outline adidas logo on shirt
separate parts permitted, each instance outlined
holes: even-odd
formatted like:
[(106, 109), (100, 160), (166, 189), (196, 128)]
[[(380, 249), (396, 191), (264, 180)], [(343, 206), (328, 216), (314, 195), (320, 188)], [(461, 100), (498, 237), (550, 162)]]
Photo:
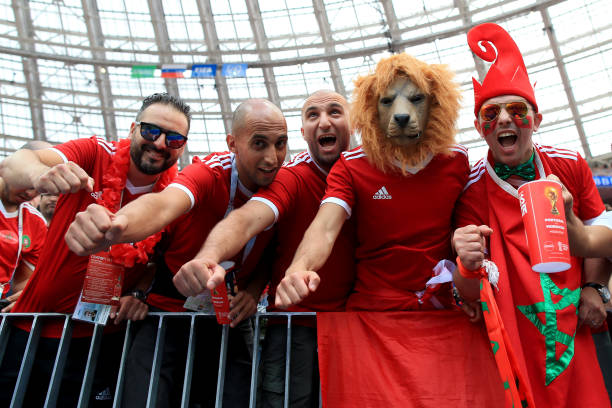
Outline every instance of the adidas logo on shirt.
[(392, 197), (388, 192), (385, 186), (383, 186), (373, 195), (373, 199), (392, 199)]

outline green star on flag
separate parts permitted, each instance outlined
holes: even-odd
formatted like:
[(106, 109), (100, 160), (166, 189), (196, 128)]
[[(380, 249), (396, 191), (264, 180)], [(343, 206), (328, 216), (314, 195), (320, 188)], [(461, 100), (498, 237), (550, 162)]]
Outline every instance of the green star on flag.
[[(546, 273), (540, 273), (540, 281), (544, 297), (544, 301), (528, 305), (520, 305), (516, 307), (533, 323), (541, 334), (545, 336), (546, 354), (546, 385), (548, 385), (567, 368), (573, 357), (574, 353), (574, 340), (576, 332), (571, 335), (562, 332), (558, 330), (556, 311), (565, 309), (573, 305), (576, 309), (577, 314), (580, 295), (580, 288), (573, 290), (566, 288), (560, 289)], [(556, 360), (556, 343), (558, 342), (568, 347), (560, 358)], [(557, 303), (553, 303), (551, 294), (563, 296)], [(545, 319), (545, 324), (540, 319), (537, 313), (544, 313)]]

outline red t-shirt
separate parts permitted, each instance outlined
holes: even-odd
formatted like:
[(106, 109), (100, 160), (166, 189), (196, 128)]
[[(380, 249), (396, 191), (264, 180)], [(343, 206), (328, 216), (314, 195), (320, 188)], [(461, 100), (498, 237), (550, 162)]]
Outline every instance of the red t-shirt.
[(451, 259), (451, 223), (454, 206), (467, 181), (469, 170), (467, 151), (463, 146), (454, 145), (451, 155), (435, 155), (424, 168), (413, 174), (404, 175), (399, 171), (384, 173), (372, 166), (361, 148), (346, 152), (334, 166), (326, 181), (328, 185), (323, 202), (331, 202), (342, 206), (355, 220), (357, 231), (357, 246), (355, 254), (357, 265), (357, 274), (354, 292), (349, 299), (347, 308), (362, 310), (402, 310), (414, 308), (415, 292), (425, 290), (425, 284), (432, 275), (432, 269), (441, 259)]
[[(302, 152), (280, 169), (273, 183), (257, 192), (252, 199), (262, 202), (270, 207), (276, 215), (276, 246), (270, 288), (270, 311), (274, 311), (274, 296), (277, 286), (285, 275), (286, 270), (290, 264), (306, 230), (316, 215), (325, 191), (327, 173), (316, 164), (308, 152)], [(321, 278), (319, 287), (299, 304), (289, 309), (289, 311), (343, 311), (354, 282), (354, 228), (351, 222), (347, 222), (339, 234), (329, 258), (318, 272)]]
[[(2, 202), (0, 202), (0, 283), (3, 284), (8, 282), (18, 262), (26, 262), (32, 269), (37, 265), (39, 256), (46, 238), (47, 228), (46, 221), (40, 212), (28, 203), (23, 203), (18, 210), (10, 213), (6, 211)], [(17, 255), (19, 248), (19, 212), (21, 212), (22, 218), (22, 243), (21, 250), (18, 260)], [(9, 291), (9, 285), (6, 285), (2, 293), (3, 297)]]
[[(102, 194), (102, 182), (104, 173), (110, 167), (112, 156), (116, 151), (115, 144), (95, 136), (90, 138), (73, 140), (53, 148), (64, 160), (74, 162), (86, 171), (94, 180), (94, 193), (81, 190), (72, 194), (63, 194), (59, 197), (54, 215), (50, 224), (48, 235), (53, 238), (48, 240), (41, 253), (38, 265), (12, 311), (17, 313), (42, 312), (72, 313), (77, 303), (82, 288), (89, 256), (78, 256), (69, 249), (64, 240), (64, 236), (76, 213), (85, 210), (88, 205), (96, 202), (96, 197)], [(123, 192), (122, 205), (126, 204), (142, 194), (151, 191), (153, 186), (133, 187), (129, 182)], [(60, 337), (63, 321), (50, 321), (43, 329), (42, 337)], [(93, 326), (86, 323), (75, 322), (73, 337), (91, 336)], [(124, 287), (129, 289), (135, 282), (136, 276), (126, 273)], [(30, 322), (17, 321), (16, 325), (25, 330), (29, 330)]]
[[(165, 311), (186, 311), (183, 307), (185, 299), (173, 286), (171, 279), (181, 266), (195, 257), (213, 227), (224, 218), (229, 204), (232, 166), (231, 162), (233, 154), (225, 152), (211, 154), (202, 159), (194, 158), (194, 162), (183, 170), (168, 188), (179, 188), (189, 196), (192, 206), (189, 212), (178, 218), (168, 226), (164, 232), (164, 236), (156, 249), (156, 260), (159, 253), (171, 275), (157, 264), (156, 281), (148, 298), (148, 303)], [(245, 287), (248, 282), (267, 241), (266, 234), (260, 234), (256, 239), (253, 248), (246, 259), (242, 262), (242, 250), (234, 259), (240, 267), (236, 276), (239, 289)], [(238, 181), (233, 206), (237, 209), (248, 200), (252, 193)]]
[[(492, 157), (489, 153), (488, 160), (482, 159), (473, 167), (468, 184), (456, 207), (456, 222), (458, 227), (469, 225), (488, 225), (494, 230), (489, 239), (489, 255), (499, 270), (499, 281), (495, 296), (499, 311), (519, 366), (525, 372), (537, 406), (547, 407), (608, 406), (608, 398), (603, 385), (590, 331), (585, 324), (577, 331), (577, 312), (582, 273), (582, 258), (571, 257), (571, 268), (564, 272), (541, 274), (532, 271), (516, 188), (506, 181), (502, 180), (494, 173)], [(605, 211), (586, 161), (576, 152), (547, 146), (536, 145), (535, 165), (538, 180), (552, 174), (558, 176), (574, 198), (574, 211), (581, 220), (591, 220)]]

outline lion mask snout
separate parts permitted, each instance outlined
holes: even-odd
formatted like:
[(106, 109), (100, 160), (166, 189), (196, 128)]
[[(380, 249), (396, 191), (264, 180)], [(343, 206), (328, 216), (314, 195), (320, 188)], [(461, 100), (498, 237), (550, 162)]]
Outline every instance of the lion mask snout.
[(393, 144), (400, 145), (404, 145), (418, 143), (419, 139), (423, 132), (427, 122), (428, 111), (431, 98), (427, 95), (409, 79), (405, 77), (399, 77), (390, 84), (382, 94), (378, 101), (379, 126), (385, 135)]

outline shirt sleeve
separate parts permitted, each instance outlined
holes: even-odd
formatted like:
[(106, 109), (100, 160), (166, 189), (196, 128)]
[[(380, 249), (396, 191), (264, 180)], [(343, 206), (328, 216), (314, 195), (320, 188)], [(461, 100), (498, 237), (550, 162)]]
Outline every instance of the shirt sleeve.
[(580, 156), (578, 158), (576, 176), (577, 179), (574, 192), (578, 197), (578, 208), (574, 208), (577, 212), (578, 217), (584, 221), (589, 221), (599, 216), (605, 211), (605, 207), (600, 196), (594, 181), (592, 173), (586, 161)]
[(252, 200), (259, 201), (267, 205), (275, 214), (275, 223), (281, 221), (292, 206), (292, 202), (297, 196), (299, 187), (298, 176), (292, 171), (283, 166), (279, 171), (273, 182), (268, 186), (260, 189), (253, 195)]
[(355, 196), (352, 184), (352, 177), (348, 168), (344, 156), (341, 156), (341, 160), (336, 161), (332, 169), (327, 177), (327, 186), (325, 194), (321, 203), (333, 203), (339, 205), (344, 208), (347, 213), (347, 218), (351, 216), (352, 210), (355, 203)]
[(470, 225), (488, 225), (488, 221), (485, 212), (488, 205), (487, 201), (482, 199), (482, 195), (479, 191), (480, 184), (474, 184), (469, 186), (461, 195), (456, 203), (453, 216), (453, 220), (454, 228), (458, 228)]
[(94, 137), (74, 140), (58, 145), (52, 149), (60, 155), (64, 161), (71, 161), (77, 164), (90, 175), (92, 173), (97, 156), (98, 147), (107, 150), (110, 155), (114, 149), (111, 143), (95, 136)]
[(216, 177), (221, 177), (221, 174), (216, 174), (207, 166), (202, 162), (197, 162), (189, 165), (182, 170), (168, 187), (173, 187), (181, 189), (189, 196), (192, 205), (191, 208), (200, 204), (205, 200), (209, 199), (214, 196), (214, 190)]

